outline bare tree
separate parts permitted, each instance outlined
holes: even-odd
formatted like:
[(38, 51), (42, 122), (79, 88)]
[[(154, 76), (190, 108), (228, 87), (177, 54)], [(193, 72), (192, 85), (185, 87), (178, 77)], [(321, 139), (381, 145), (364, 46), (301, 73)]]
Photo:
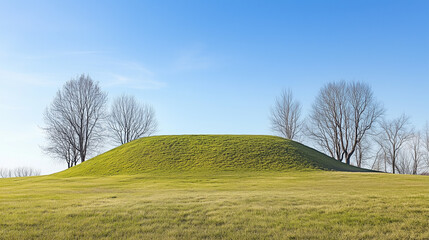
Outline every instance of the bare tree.
[[(411, 174), (413, 173), (413, 169), (412, 162), (407, 154), (403, 151), (400, 151), (398, 155), (396, 161), (396, 165), (397, 173), (402, 174)], [(390, 161), (389, 161), (390, 163), (392, 162)]]
[(357, 168), (358, 167), (361, 167), (370, 159), (374, 158), (372, 151), (371, 152), (372, 148), (371, 143), (369, 138), (365, 137), (361, 139), (361, 141), (357, 143), (355, 154), (354, 154)]
[(296, 139), (302, 128), (301, 112), (302, 110), (301, 104), (297, 101), (293, 99), (293, 95), (291, 90), (284, 90), (281, 94), (279, 98), (276, 99), (275, 106), (271, 110), (271, 127), (273, 131), (277, 133), (281, 136), (288, 139)]
[(19, 167), (12, 169), (0, 168), (0, 178), (20, 177), (33, 176), (39, 176), (41, 173), (42, 172), (38, 169), (36, 169), (28, 167)]
[(62, 89), (58, 91), (51, 105), (46, 109), (44, 119), (46, 125), (43, 129), (48, 140), (48, 146), (43, 149), (48, 153), (55, 157), (64, 159), (68, 163), (68, 167), (75, 165), (78, 161), (83, 162), (86, 160), (87, 156), (92, 154), (96, 149), (103, 139), (103, 122), (106, 118), (106, 114), (105, 107), (107, 99), (107, 94), (102, 92), (98, 84), (92, 80), (89, 76), (81, 75), (76, 79), (72, 79), (65, 83)]
[(423, 140), (423, 144), (425, 151), (426, 166), (429, 168), (429, 122), (427, 122), (425, 128), (424, 127)]
[(17, 177), (35, 176), (41, 175), (40, 174), (40, 170), (28, 167), (19, 167), (14, 169), (14, 176)]
[(4, 168), (0, 168), (0, 178), (8, 178), (13, 177), (13, 173), (11, 169)]
[[(307, 129), (310, 137), (324, 150), (334, 158), (340, 161), (344, 161), (350, 165), (350, 159), (359, 147), (359, 143), (373, 130), (375, 125), (384, 111), (380, 104), (377, 102), (369, 85), (363, 83), (357, 82), (346, 83), (344, 80), (339, 82), (329, 83), (322, 88), (313, 105)], [(360, 147), (364, 146), (361, 143)]]
[(47, 145), (42, 148), (44, 152), (54, 158), (58, 159), (67, 163), (68, 168), (72, 167), (78, 164), (79, 157), (80, 155), (78, 150), (74, 147), (74, 143), (77, 142), (76, 135), (73, 128), (68, 124), (63, 124), (62, 121), (58, 121), (57, 116), (51, 112), (47, 110), (45, 113), (44, 117), (46, 125), (44, 129), (47, 136)]
[[(408, 139), (405, 139), (405, 143), (396, 152), (392, 151), (394, 143), (394, 140), (390, 143), (382, 136), (379, 141), (381, 146), (380, 149), (384, 149), (384, 159), (385, 163), (390, 164), (392, 168), (392, 172), (396, 172), (402, 174), (413, 174), (415, 175), (423, 172), (422, 165), (424, 158), (424, 154), (422, 138), (420, 132), (416, 132), (408, 131)], [(386, 166), (385, 169), (386, 172)]]
[(151, 106), (138, 103), (133, 96), (128, 96), (124, 95), (114, 100), (109, 117), (108, 125), (112, 134), (114, 141), (119, 144), (123, 144), (142, 137), (152, 135), (157, 129), (157, 123), (155, 117), (155, 111)]
[(409, 129), (409, 117), (403, 115), (398, 118), (394, 119), (390, 121), (382, 121), (381, 126), (381, 131), (376, 140), (380, 147), (385, 153), (386, 157), (392, 168), (392, 172), (394, 173), (398, 170), (397, 161), (402, 148), (406, 142), (410, 139), (412, 135)]
[(411, 158), (412, 166), (412, 171), (411, 173), (415, 175), (418, 174), (423, 160), (424, 155), (422, 143), (421, 136), (420, 132), (416, 132), (412, 134), (411, 139), (409, 142), (409, 146)]
[(374, 162), (373, 163), (371, 167), (372, 170), (381, 171), (387, 172), (387, 151), (382, 144), (378, 150), (375, 156)]

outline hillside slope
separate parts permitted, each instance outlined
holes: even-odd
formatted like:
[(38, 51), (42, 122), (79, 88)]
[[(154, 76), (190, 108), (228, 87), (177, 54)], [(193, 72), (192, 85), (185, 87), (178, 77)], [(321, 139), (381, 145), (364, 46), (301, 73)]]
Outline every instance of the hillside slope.
[(370, 171), (341, 163), (313, 149), (296, 142), (278, 137), (270, 136), (240, 135), (179, 135), (175, 136), (158, 136), (142, 138), (120, 146), (83, 163), (54, 175), (63, 176), (117, 175), (122, 174), (136, 174), (153, 170), (170, 171), (186, 171), (193, 170), (216, 171), (239, 170), (296, 170), (315, 169), (345, 171)]

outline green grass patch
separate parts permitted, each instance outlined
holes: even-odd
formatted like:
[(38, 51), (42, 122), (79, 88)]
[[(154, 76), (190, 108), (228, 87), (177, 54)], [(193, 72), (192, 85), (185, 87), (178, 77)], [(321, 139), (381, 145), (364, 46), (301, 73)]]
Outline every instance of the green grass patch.
[(163, 136), (143, 138), (121, 146), (65, 171), (48, 176), (0, 179), (0, 239), (237, 239), (429, 239), (429, 178), (424, 176), (409, 176), (362, 172), (369, 171), (341, 163), (315, 150), (293, 141), (271, 136), (197, 135)]
[(0, 239), (162, 239), (429, 239), (429, 178), (424, 176), (414, 176), (373, 173), (360, 173), (321, 171), (264, 171), (260, 172), (250, 171), (220, 172), (192, 171), (176, 173), (158, 171), (134, 175), (90, 176), (63, 178), (52, 176), (0, 179)]
[(339, 162), (313, 149), (296, 142), (278, 137), (270, 136), (240, 135), (179, 135), (177, 136), (158, 136), (142, 138), (120, 146), (63, 172), (56, 174), (64, 177), (77, 176), (135, 174), (156, 170), (167, 171), (208, 171), (267, 170), (271, 171), (296, 170), (310, 170), (315, 169), (345, 171), (370, 171)]

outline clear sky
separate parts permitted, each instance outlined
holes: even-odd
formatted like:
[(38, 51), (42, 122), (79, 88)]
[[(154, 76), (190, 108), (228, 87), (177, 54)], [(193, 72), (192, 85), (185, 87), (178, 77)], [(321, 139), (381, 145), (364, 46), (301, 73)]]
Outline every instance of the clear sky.
[(58, 163), (42, 153), (39, 146), (44, 144), (43, 134), (39, 127), (43, 125), (42, 113), (64, 82), (82, 73), (88, 74), (102, 86), (111, 99), (123, 93), (133, 94), (141, 101), (151, 104), (156, 110), (160, 134), (271, 134), (268, 116), (275, 98), (283, 88), (290, 88), (302, 103), (306, 115), (320, 87), (330, 81), (345, 80), (363, 81), (371, 85), (377, 97), (387, 109), (387, 117), (393, 117), (403, 113), (410, 115), (413, 123), (420, 129), (429, 118), (429, 1), (360, 0), (352, 1), (302, 1), (240, 1), (234, 0), (200, 1), (12, 1), (0, 1), (0, 167), (10, 168), (24, 166), (39, 168), (46, 174), (66, 168), (65, 164)]

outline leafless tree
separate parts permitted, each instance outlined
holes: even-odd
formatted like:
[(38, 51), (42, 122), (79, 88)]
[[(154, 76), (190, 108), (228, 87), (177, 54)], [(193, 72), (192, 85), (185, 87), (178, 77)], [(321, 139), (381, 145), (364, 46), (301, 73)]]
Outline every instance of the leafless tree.
[(4, 168), (0, 168), (0, 178), (21, 177), (32, 176), (38, 176), (42, 173), (41, 172), (40, 170), (28, 167), (17, 167), (19, 168), (10, 169)]
[(8, 178), (13, 177), (13, 173), (11, 169), (4, 168), (0, 168), (0, 178)]
[(47, 145), (42, 148), (45, 153), (56, 159), (58, 159), (67, 163), (68, 168), (72, 167), (78, 164), (79, 157), (80, 155), (78, 150), (74, 146), (77, 141), (76, 136), (78, 136), (74, 133), (74, 129), (68, 124), (64, 124), (60, 121), (58, 121), (57, 116), (52, 113), (54, 112), (46, 111), (44, 116), (46, 125), (44, 129), (47, 137)]
[(375, 156), (374, 161), (371, 167), (372, 170), (381, 171), (387, 172), (387, 150), (383, 147), (385, 146), (380, 146)]
[(429, 169), (429, 123), (426, 123), (426, 125), (424, 129), (423, 138), (423, 145), (425, 150), (425, 154), (426, 164)]
[(155, 117), (155, 111), (151, 106), (138, 103), (134, 97), (124, 95), (114, 100), (110, 113), (108, 124), (114, 140), (117, 144), (124, 144), (133, 140), (143, 137), (152, 135), (157, 129), (157, 123)]
[[(382, 137), (380, 141), (384, 146), (380, 147), (387, 150), (385, 156), (385, 162), (391, 165), (392, 167), (392, 172), (396, 172), (402, 174), (412, 174), (414, 175), (422, 173), (425, 171), (423, 164), (425, 155), (423, 143), (421, 135), (418, 131), (414, 132), (410, 131), (408, 141), (407, 139), (401, 150), (401, 147), (396, 153), (392, 153), (393, 145), (394, 144), (390, 144)], [(393, 163), (395, 164), (395, 168), (393, 167)]]
[(14, 169), (14, 176), (17, 177), (35, 176), (41, 175), (40, 174), (40, 170), (28, 167), (19, 167)]
[[(402, 174), (412, 174), (413, 172), (412, 160), (411, 162), (409, 156), (404, 151), (400, 151), (398, 155), (396, 161), (396, 165), (397, 173)], [(391, 161), (390, 162), (391, 164)]]
[(412, 136), (412, 135), (409, 129), (409, 117), (403, 115), (398, 118), (388, 121), (384, 120), (381, 124), (381, 131), (376, 139), (377, 142), (380, 147), (385, 153), (386, 157), (392, 168), (392, 172), (394, 173), (398, 170), (397, 161), (400, 153), (404, 145)]
[(68, 167), (75, 165), (78, 161), (83, 162), (86, 160), (87, 156), (92, 154), (103, 140), (103, 123), (107, 115), (105, 109), (107, 98), (107, 94), (102, 91), (97, 83), (92, 80), (89, 76), (81, 75), (76, 79), (72, 79), (65, 83), (62, 89), (58, 91), (51, 105), (46, 109), (44, 117), (45, 125), (44, 129), (48, 142), (48, 146), (44, 147), (45, 152), (49, 153), (55, 157), (64, 159), (68, 163)]
[(356, 162), (356, 166), (359, 167), (363, 167), (364, 164), (370, 159), (374, 158), (372, 151), (372, 145), (369, 138), (368, 137), (364, 137), (361, 141), (357, 143), (356, 150), (354, 156)]
[(349, 165), (352, 156), (356, 152), (360, 142), (373, 130), (380, 117), (384, 112), (382, 106), (377, 102), (369, 85), (358, 82), (347, 83), (344, 81), (328, 83), (322, 88), (313, 105), (307, 129), (310, 138), (314, 140), (319, 146), (334, 158), (340, 161), (344, 161)]
[(281, 136), (288, 139), (296, 139), (302, 128), (301, 112), (302, 108), (301, 104), (297, 101), (293, 99), (293, 95), (291, 90), (284, 90), (281, 94), (279, 98), (276, 99), (275, 106), (271, 110), (271, 127), (273, 131), (277, 133)]
[(411, 157), (410, 157), (412, 165), (412, 171), (411, 173), (415, 175), (419, 173), (420, 168), (423, 161), (424, 153), (423, 151), (422, 140), (420, 132), (416, 132), (412, 134), (411, 139), (409, 142), (409, 146), (410, 152)]

